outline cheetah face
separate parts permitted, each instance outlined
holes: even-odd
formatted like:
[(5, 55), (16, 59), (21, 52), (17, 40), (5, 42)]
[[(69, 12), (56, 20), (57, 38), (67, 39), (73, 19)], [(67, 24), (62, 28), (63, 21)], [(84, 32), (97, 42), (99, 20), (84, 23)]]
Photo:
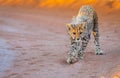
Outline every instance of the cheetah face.
[(85, 33), (85, 27), (86, 23), (83, 23), (79, 24), (74, 24), (76, 25), (70, 24), (65, 25), (67, 26), (67, 30), (70, 37), (74, 40), (76, 41), (74, 42), (79, 42), (80, 40), (81, 35), (84, 31)]

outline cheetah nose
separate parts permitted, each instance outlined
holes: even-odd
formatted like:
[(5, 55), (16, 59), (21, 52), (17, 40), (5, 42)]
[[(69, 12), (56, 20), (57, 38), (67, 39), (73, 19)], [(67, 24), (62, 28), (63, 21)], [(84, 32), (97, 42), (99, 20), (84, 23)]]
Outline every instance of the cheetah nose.
[(79, 40), (79, 38), (76, 39)]

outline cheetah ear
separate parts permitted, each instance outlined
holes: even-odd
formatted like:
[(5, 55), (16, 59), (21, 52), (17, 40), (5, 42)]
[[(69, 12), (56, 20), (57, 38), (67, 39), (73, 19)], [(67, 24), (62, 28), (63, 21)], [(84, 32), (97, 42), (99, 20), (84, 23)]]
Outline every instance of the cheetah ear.
[(70, 24), (66, 24), (67, 30), (71, 30), (72, 29), (72, 25)]

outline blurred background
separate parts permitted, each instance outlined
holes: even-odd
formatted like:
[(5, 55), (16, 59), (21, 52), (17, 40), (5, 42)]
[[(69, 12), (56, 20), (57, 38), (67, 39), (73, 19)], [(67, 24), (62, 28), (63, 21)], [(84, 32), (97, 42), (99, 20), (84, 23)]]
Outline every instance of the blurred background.
[[(0, 0), (0, 78), (120, 78), (120, 23), (120, 0)], [(95, 55), (94, 44), (94, 38), (91, 34), (91, 39), (88, 45), (87, 49), (85, 53), (85, 58), (74, 64), (70, 65), (66, 64), (67, 54), (70, 48), (70, 40), (66, 30), (66, 24), (71, 22), (72, 17), (77, 15), (77, 14), (79, 10), (82, 5), (92, 5), (95, 9), (98, 15), (99, 21), (100, 41), (101, 47), (105, 53), (103, 56), (99, 56)]]

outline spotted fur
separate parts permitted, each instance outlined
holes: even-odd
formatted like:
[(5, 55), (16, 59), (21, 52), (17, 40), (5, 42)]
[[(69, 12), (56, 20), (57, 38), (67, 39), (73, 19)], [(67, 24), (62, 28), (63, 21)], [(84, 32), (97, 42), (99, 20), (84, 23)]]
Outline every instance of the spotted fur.
[(94, 52), (98, 55), (102, 55), (103, 53), (103, 52), (100, 47), (99, 40), (99, 33), (98, 22), (98, 18), (96, 13), (93, 7), (88, 5), (84, 5), (86, 6), (82, 6), (79, 11), (78, 15), (72, 19), (71, 23), (70, 23), (66, 25), (67, 27), (67, 31), (70, 37), (71, 43), (71, 47), (67, 61), (68, 63), (72, 63), (74, 60), (75, 59), (80, 59), (78, 58), (82, 59), (84, 54), (84, 52), (90, 39), (90, 36), (92, 32), (94, 36), (94, 42), (96, 47), (95, 49), (96, 51)]

